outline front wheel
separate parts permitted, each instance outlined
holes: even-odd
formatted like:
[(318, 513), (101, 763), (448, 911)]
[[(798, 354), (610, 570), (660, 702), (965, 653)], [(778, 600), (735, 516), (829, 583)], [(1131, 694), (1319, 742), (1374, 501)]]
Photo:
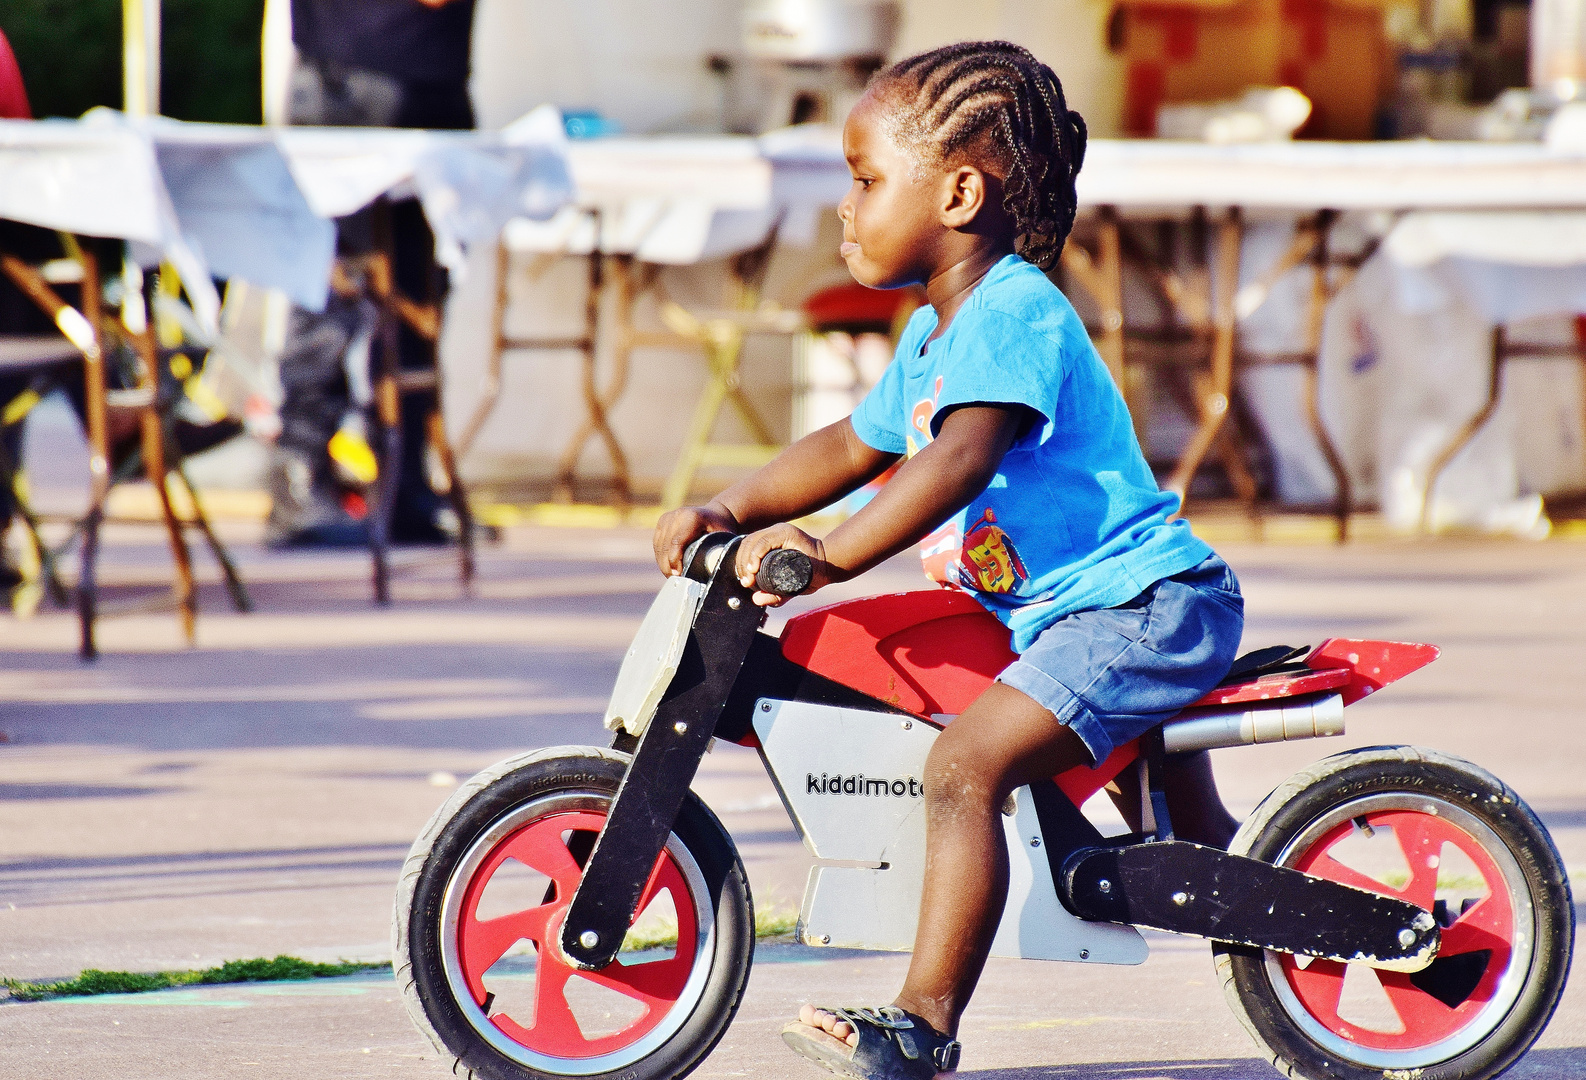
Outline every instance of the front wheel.
[(399, 886), (393, 928), (395, 969), (410, 1016), (461, 1074), (496, 1080), (554, 1077), (621, 1077), (625, 1080), (671, 1080), (689, 1073), (717, 1043), (735, 1014), (750, 972), (754, 917), (745, 873), (728, 835), (713, 814), (692, 795), (686, 801), (641, 897), (638, 914), (617, 960), (600, 971), (579, 971), (564, 959), (556, 943), (584, 865), (626, 769), (627, 756), (591, 747), (565, 747), (539, 751), (498, 764), (467, 783), (439, 810), (411, 849)]
[(1220, 944), (1213, 947), (1217, 968), (1232, 1010), (1282, 1073), (1307, 1080), (1380, 1080), (1385, 1076), (1413, 1076), (1421, 1080), (1489, 1080), (1513, 1064), (1541, 1034), (1563, 992), (1573, 946), (1574, 916), (1566, 870), (1546, 830), (1520, 798), (1490, 774), (1457, 758), (1411, 747), (1382, 747), (1336, 755), (1300, 773), (1269, 795), (1236, 836), (1230, 851), (1413, 903), (1432, 913), (1441, 927), (1441, 952), (1429, 967), (1413, 974)]

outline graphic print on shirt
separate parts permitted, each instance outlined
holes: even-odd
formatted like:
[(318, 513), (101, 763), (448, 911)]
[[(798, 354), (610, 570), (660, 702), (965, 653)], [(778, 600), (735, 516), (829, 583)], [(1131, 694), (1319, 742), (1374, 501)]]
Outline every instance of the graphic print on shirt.
[[(925, 577), (941, 584), (956, 586), (958, 582), (954, 564), (958, 561), (961, 545), (961, 533), (955, 520), (950, 520), (921, 540), (920, 553)], [(909, 412), (909, 431), (905, 434), (906, 457), (911, 458), (932, 441), (931, 424), (943, 387), (943, 376), (937, 376), (934, 382), (932, 397), (920, 399)]]
[(935, 380), (932, 397), (921, 400), (915, 404), (910, 413), (910, 431), (905, 435), (906, 457), (911, 458), (932, 441), (931, 424), (943, 386), (943, 376), (938, 376)]
[(927, 578), (940, 584), (957, 587), (959, 583), (958, 562), (962, 545), (962, 536), (956, 520), (950, 520), (921, 540), (920, 551), (924, 573)]
[(1007, 532), (997, 526), (994, 512), (988, 506), (979, 520), (966, 532), (962, 546), (962, 553), (955, 569), (961, 587), (992, 593), (1012, 593), (1028, 579), (1028, 572)]

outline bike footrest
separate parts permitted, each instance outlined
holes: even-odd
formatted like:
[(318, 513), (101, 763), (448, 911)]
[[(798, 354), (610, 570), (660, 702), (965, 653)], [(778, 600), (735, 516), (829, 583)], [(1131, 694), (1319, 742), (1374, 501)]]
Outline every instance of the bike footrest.
[(1184, 841), (1163, 841), (1108, 848), (1083, 848), (1068, 857), (1059, 876), (1059, 892), (1066, 906), (1081, 918), (1141, 926), (1238, 944), (1395, 970), (1416, 971), (1426, 967), (1437, 955), (1441, 935), (1433, 915), (1407, 902)]

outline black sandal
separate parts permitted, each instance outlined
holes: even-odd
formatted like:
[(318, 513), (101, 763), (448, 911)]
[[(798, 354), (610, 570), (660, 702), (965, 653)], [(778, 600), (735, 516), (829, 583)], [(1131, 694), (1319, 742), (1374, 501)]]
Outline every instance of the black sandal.
[(796, 1021), (783, 1028), (782, 1037), (791, 1049), (835, 1074), (859, 1080), (932, 1080), (940, 1072), (956, 1071), (962, 1046), (957, 1040), (938, 1033), (920, 1017), (893, 1006), (878, 1008), (818, 1008), (839, 1018), (859, 1033), (858, 1046), (852, 1046), (822, 1029)]

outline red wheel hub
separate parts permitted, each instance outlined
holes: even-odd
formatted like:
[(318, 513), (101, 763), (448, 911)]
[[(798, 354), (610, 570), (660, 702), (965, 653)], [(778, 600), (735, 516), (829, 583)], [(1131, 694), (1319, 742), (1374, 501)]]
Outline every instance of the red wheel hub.
[[(678, 916), (677, 947), (675, 957), (627, 966), (619, 960), (599, 971), (581, 971), (568, 964), (554, 942), (583, 872), (562, 837), (571, 831), (598, 832), (604, 824), (604, 814), (582, 811), (549, 814), (511, 833), (490, 852), (466, 887), (457, 932), (458, 955), (474, 1003), (486, 1008), (485, 974), (519, 939), (531, 941), (537, 955), (534, 1017), (529, 1027), (500, 1012), (489, 1019), (508, 1038), (535, 1052), (557, 1058), (591, 1058), (630, 1046), (657, 1026), (682, 995), (693, 967), (699, 932), (694, 899), (676, 862), (664, 849), (646, 885), (637, 909), (641, 914), (662, 891), (669, 890)], [(483, 921), (477, 917), (480, 900), (493, 875), (510, 858), (550, 878), (555, 887), (547, 901), (537, 906)], [(576, 976), (633, 999), (644, 1007), (642, 1014), (617, 1031), (586, 1037), (566, 999), (567, 983)]]
[[(1474, 864), (1487, 893), (1443, 928), (1437, 964), (1478, 975), (1468, 994), (1449, 1003), (1459, 992), (1435, 994), (1426, 987), (1437, 988), (1421, 974), (1371, 969), (1403, 1027), (1399, 1032), (1375, 1030), (1347, 1021), (1339, 1015), (1347, 965), (1317, 958), (1302, 968), (1300, 958), (1286, 955), (1279, 958), (1283, 975), (1305, 1009), (1329, 1031), (1362, 1047), (1385, 1052), (1426, 1048), (1453, 1036), (1475, 1019), (1492, 997), (1511, 962), (1515, 933), (1513, 904), (1508, 884), (1493, 858), (1474, 837), (1442, 817), (1414, 810), (1379, 810), (1334, 827), (1308, 848), (1292, 866), (1306, 873), (1379, 894), (1393, 896), (1430, 911), (1434, 910), (1444, 844), (1453, 846)], [(1390, 827), (1410, 872), (1408, 881), (1399, 889), (1351, 868), (1333, 856), (1335, 847), (1355, 834), (1359, 820), (1374, 830)]]

